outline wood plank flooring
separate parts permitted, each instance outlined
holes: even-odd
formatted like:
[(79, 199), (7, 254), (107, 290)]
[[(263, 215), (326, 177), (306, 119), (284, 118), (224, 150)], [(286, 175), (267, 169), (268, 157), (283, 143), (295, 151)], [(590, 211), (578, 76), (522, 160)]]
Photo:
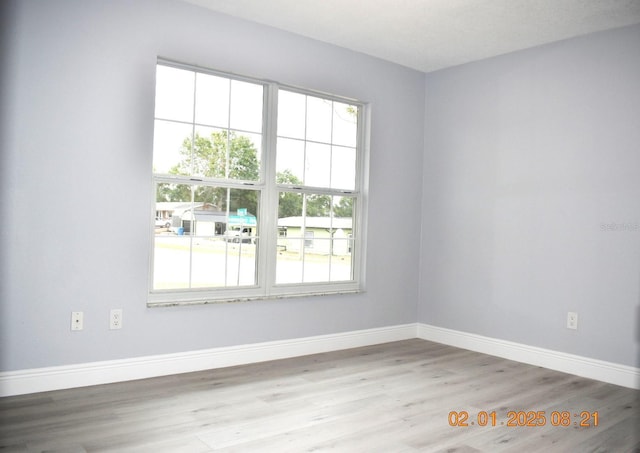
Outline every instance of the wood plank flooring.
[[(367, 452), (640, 452), (639, 391), (417, 339), (250, 365), (122, 383), (12, 397), (0, 399), (0, 452), (211, 452), (301, 452), (314, 451)], [(537, 418), (538, 426), (506, 426), (509, 411), (543, 411), (547, 421)], [(578, 427), (581, 411), (598, 412), (598, 426)], [(449, 412), (469, 412), (468, 426), (449, 426)], [(478, 426), (478, 412), (496, 413), (496, 426)], [(566, 412), (570, 414), (569, 426), (552, 426), (552, 414)], [(527, 423), (523, 418), (515, 424)]]

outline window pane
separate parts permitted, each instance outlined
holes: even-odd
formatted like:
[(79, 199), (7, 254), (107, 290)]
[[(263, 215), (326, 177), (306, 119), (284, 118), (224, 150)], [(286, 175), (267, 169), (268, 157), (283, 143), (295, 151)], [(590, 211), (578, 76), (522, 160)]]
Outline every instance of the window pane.
[(263, 86), (256, 84), (232, 80), (231, 83), (231, 99), (230, 128), (240, 130), (260, 133), (262, 129), (263, 95)]
[(250, 286), (256, 284), (257, 265), (256, 254), (256, 243), (242, 242), (227, 244), (227, 265), (226, 284), (228, 287), (237, 286)]
[[(298, 222), (301, 222), (303, 203), (303, 194), (286, 192), (279, 192), (278, 220), (285, 218), (294, 217), (299, 217)], [(286, 229), (287, 225), (279, 221), (278, 228), (283, 227)]]
[(304, 141), (282, 138), (278, 138), (277, 143), (276, 182), (280, 184), (302, 184), (304, 175), (304, 149), (305, 143)]
[(196, 78), (196, 112), (195, 122), (199, 124), (227, 128), (229, 124), (229, 102), (230, 80), (225, 78), (201, 73), (197, 73)]
[(225, 259), (226, 243), (220, 238), (210, 237), (208, 238), (197, 238), (193, 240), (192, 259), (192, 287), (196, 288), (215, 287), (225, 287), (225, 270), (226, 266)]
[(193, 121), (194, 90), (195, 72), (159, 65), (158, 64), (156, 74), (156, 92), (155, 117), (158, 118), (189, 122)]
[[(256, 134), (239, 133), (220, 129), (197, 126), (193, 150), (193, 162), (188, 156), (183, 155), (179, 166), (181, 170), (180, 174), (190, 174), (196, 176), (250, 180), (258, 180), (260, 176), (260, 160), (261, 136)], [(183, 173), (190, 168), (192, 168), (191, 173)]]
[(173, 233), (165, 233), (159, 234), (156, 232), (154, 243), (154, 269), (153, 288), (157, 290), (168, 289), (189, 288), (190, 276), (190, 238), (185, 236), (177, 236)]
[(155, 173), (255, 181), (260, 179), (262, 153), (262, 131), (263, 85), (237, 81), (223, 77), (158, 65), (157, 70), (156, 103), (156, 117), (154, 137), (154, 153), (153, 164)]
[(353, 279), (352, 253), (353, 247), (353, 227), (355, 215), (355, 197), (334, 196), (332, 199), (332, 233), (331, 268), (331, 281), (348, 281)]
[(355, 202), (353, 197), (341, 196), (334, 196), (332, 199), (332, 211), (333, 215), (332, 226), (335, 228), (342, 228), (350, 230), (352, 229), (352, 220), (354, 216), (354, 206)]
[[(351, 190), (356, 190), (356, 155), (358, 107), (350, 104), (279, 90), (277, 160), (277, 183), (302, 184), (307, 186)], [(297, 140), (306, 129), (305, 140)], [(304, 159), (304, 172), (301, 171), (301, 159)]]
[(259, 192), (254, 190), (250, 190), (232, 188), (228, 189), (217, 189), (225, 192), (226, 199), (221, 202), (222, 209), (227, 211), (227, 206), (230, 217), (230, 221), (232, 225), (241, 225), (247, 227), (256, 227), (257, 223), (257, 215), (259, 211)]
[[(316, 238), (314, 234), (314, 238), (311, 245), (305, 246), (306, 250), (304, 257), (304, 269), (303, 282), (328, 282), (330, 274), (330, 240), (326, 239), (330, 233), (327, 232), (316, 235), (322, 238)], [(321, 233), (317, 230), (312, 232), (314, 233)]]
[[(331, 264), (330, 281), (348, 281), (353, 279), (352, 258), (351, 254), (352, 246), (352, 241), (350, 240), (334, 239), (331, 258)], [(337, 232), (333, 237), (338, 237)]]
[(344, 103), (334, 102), (333, 105), (333, 119), (332, 142), (333, 144), (351, 147), (355, 147), (357, 143), (357, 114), (358, 110), (356, 106), (349, 105)]
[(305, 157), (305, 172), (304, 183), (306, 186), (321, 187), (329, 187), (331, 174), (331, 146), (322, 144), (307, 142)]
[(350, 190), (355, 189), (356, 161), (356, 152), (355, 148), (332, 146), (331, 165), (331, 188), (345, 189)]
[(291, 92), (282, 90), (278, 91), (278, 118), (277, 135), (280, 137), (285, 137), (301, 139), (305, 139), (306, 95)]
[(318, 194), (303, 195), (298, 193), (280, 192), (279, 199), (276, 282), (280, 284), (291, 283), (343, 281), (351, 281), (353, 277), (352, 261), (354, 197), (333, 196)]
[(307, 140), (329, 143), (331, 142), (332, 101), (311, 96), (307, 96), (306, 137)]
[(195, 135), (193, 145), (193, 158), (191, 162), (187, 159), (181, 166), (192, 169), (190, 175), (197, 176), (225, 178), (227, 170), (227, 159), (228, 139), (229, 135), (227, 130), (201, 126), (197, 126), (195, 130)]
[(303, 194), (286, 192), (279, 192), (278, 220), (277, 259), (276, 266), (276, 283), (280, 284), (287, 283), (298, 283), (302, 282), (302, 270), (304, 246), (304, 239), (301, 238), (301, 230), (303, 223), (302, 211), (303, 207)]
[(276, 266), (276, 284), (293, 284), (302, 282), (303, 268), (303, 258), (304, 254), (303, 245), (303, 239), (287, 239), (284, 246), (279, 245)]
[(223, 287), (255, 285), (257, 277), (256, 259), (258, 196), (258, 191), (201, 185), (159, 183), (156, 187), (156, 228), (154, 254), (154, 289)]
[(229, 169), (228, 178), (233, 179), (255, 181), (260, 180), (260, 173), (261, 151), (262, 138), (260, 134), (242, 133), (231, 131), (229, 135), (230, 139), (229, 146)]
[(329, 228), (330, 224), (331, 196), (327, 195), (313, 194), (304, 195), (305, 199), (306, 214), (305, 225), (320, 228)]
[[(180, 230), (181, 224), (179, 214), (191, 206), (192, 194), (192, 186), (181, 184), (177, 185), (162, 183), (156, 185), (156, 215), (154, 249), (154, 289), (190, 288), (191, 260), (191, 241), (189, 237), (178, 233), (184, 233)], [(168, 222), (170, 227), (166, 228)]]
[(200, 126), (196, 126), (193, 144), (193, 154), (191, 150), (191, 143), (192, 126), (183, 124), (157, 120), (156, 125), (154, 143), (154, 172), (164, 173), (257, 181), (260, 177), (261, 148), (262, 138), (259, 134), (240, 133), (219, 129)]
[(193, 129), (191, 125), (160, 120), (156, 120), (154, 126), (153, 172), (157, 173), (168, 174), (168, 173), (179, 174), (191, 174), (189, 173), (180, 173), (180, 165), (186, 158), (188, 161), (191, 150), (191, 137)]
[(256, 279), (256, 244), (242, 242), (236, 243), (230, 243), (221, 237), (205, 238), (194, 239), (193, 256), (192, 287), (204, 288), (209, 287), (226, 287), (249, 286), (255, 285)]

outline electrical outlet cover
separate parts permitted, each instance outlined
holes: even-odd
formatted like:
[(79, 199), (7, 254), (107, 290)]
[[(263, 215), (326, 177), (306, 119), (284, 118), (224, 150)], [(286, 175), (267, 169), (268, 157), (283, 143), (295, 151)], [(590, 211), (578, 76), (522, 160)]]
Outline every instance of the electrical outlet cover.
[(111, 309), (110, 314), (110, 321), (109, 326), (110, 330), (114, 330), (121, 329), (122, 327), (122, 322), (123, 310), (121, 309)]
[(72, 331), (76, 331), (83, 330), (83, 312), (72, 312), (71, 321), (71, 329)]

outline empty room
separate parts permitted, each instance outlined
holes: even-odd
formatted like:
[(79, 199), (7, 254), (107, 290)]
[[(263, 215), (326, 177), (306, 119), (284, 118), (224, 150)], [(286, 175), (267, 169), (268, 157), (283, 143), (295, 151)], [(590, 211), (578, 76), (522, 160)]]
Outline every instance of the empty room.
[(639, 452), (640, 440), (640, 0), (323, 0), (4, 0), (0, 5), (0, 126), (0, 450), (10, 452), (304, 452)]

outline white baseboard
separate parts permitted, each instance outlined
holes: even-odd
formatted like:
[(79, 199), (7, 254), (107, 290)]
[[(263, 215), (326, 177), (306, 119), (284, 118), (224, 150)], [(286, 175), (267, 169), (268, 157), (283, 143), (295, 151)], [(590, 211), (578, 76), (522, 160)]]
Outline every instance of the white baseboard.
[(126, 381), (254, 363), (416, 338), (432, 341), (597, 380), (640, 390), (640, 369), (632, 367), (473, 334), (418, 323), (301, 338), (162, 355), (6, 372), (0, 372), (0, 397)]
[(640, 389), (640, 368), (632, 367), (570, 354), (468, 333), (419, 323), (417, 329), (419, 338), (470, 350), (550, 369), (605, 382), (636, 389)]
[(178, 353), (135, 358), (5, 372), (0, 372), (0, 397), (118, 382), (226, 367), (286, 358), (416, 338), (416, 323), (410, 324), (278, 341)]

